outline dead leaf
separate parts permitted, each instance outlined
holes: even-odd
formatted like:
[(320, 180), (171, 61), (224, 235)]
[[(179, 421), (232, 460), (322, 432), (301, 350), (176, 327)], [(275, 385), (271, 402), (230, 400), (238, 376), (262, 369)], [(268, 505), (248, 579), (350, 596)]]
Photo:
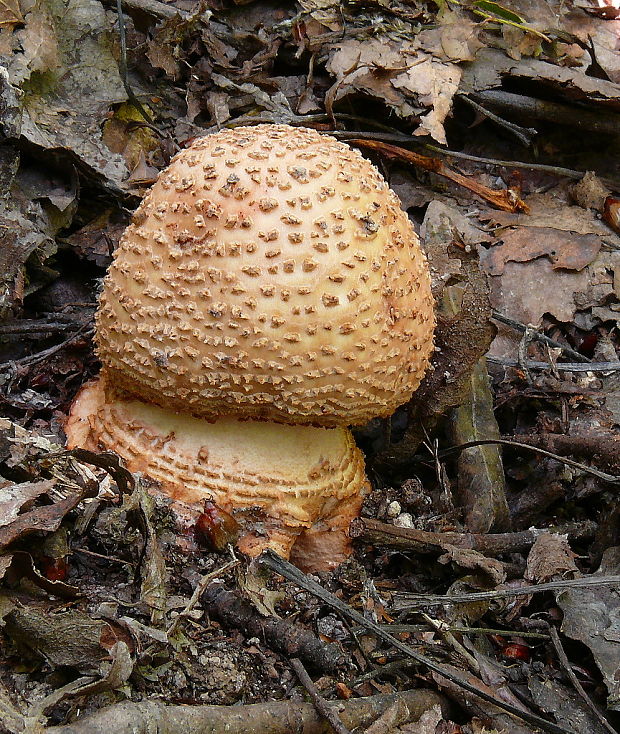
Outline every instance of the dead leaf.
[(300, 0), (299, 4), (303, 9), (307, 13), (316, 21), (332, 31), (342, 31), (343, 16), (341, 8), (332, 0)]
[(17, 644), (44, 658), (53, 665), (64, 665), (73, 667), (83, 672), (98, 671), (100, 662), (108, 657), (113, 643), (102, 644), (102, 640), (118, 640), (119, 635), (108, 621), (93, 619), (81, 611), (71, 610), (51, 615), (48, 609), (38, 608), (33, 604), (29, 605), (20, 602), (5, 618), (7, 635)]
[[(459, 453), (457, 460), (457, 483), (459, 504), (463, 509), (466, 530), (475, 533), (487, 533), (493, 528), (500, 531), (509, 529), (510, 518), (505, 489), (505, 477), (500, 447), (496, 445), (485, 445), (465, 449)], [(483, 439), (500, 438), (500, 431), (494, 414), (493, 401), (485, 359), (483, 357), (474, 367), (469, 378), (467, 399), (450, 413), (447, 432), (455, 445)]]
[(127, 175), (127, 170), (121, 157), (110, 152), (102, 141), (100, 124), (112, 104), (125, 101), (126, 95), (119, 73), (105, 10), (96, 0), (79, 0), (58, 4), (50, 0), (36, 0), (25, 15), (23, 28), (14, 33), (13, 54), (5, 60), (7, 72), (0, 81), (0, 96), (13, 99), (3, 122), (5, 133), (15, 138), (22, 136), (31, 144), (47, 150), (64, 151), (80, 162), (84, 170), (117, 190)]
[(574, 560), (577, 556), (571, 549), (566, 536), (555, 533), (541, 533), (537, 538), (531, 548), (527, 560), (527, 566), (524, 578), (537, 583), (544, 583), (556, 578), (570, 578), (580, 574)]
[[(588, 272), (584, 270), (577, 272), (554, 270), (550, 261), (546, 258), (541, 258), (525, 263), (507, 262), (501, 277), (490, 277), (490, 301), (493, 308), (503, 314), (524, 324), (539, 325), (544, 314), (550, 314), (560, 321), (568, 323), (573, 319), (576, 311), (575, 294), (585, 291), (588, 285)], [(501, 328), (491, 350), (492, 355), (515, 357), (519, 336), (515, 337), (514, 333)]]
[(36, 499), (43, 494), (47, 493), (54, 485), (54, 480), (43, 480), (36, 482), (27, 482), (20, 484), (13, 484), (0, 488), (0, 526), (4, 526), (8, 525), (16, 519), (21, 512), (29, 510)]
[(610, 195), (610, 190), (604, 186), (594, 172), (588, 170), (583, 177), (583, 178), (571, 187), (569, 194), (572, 200), (579, 206), (586, 209), (590, 208), (598, 211), (602, 211), (606, 197)]
[(419, 50), (416, 42), (396, 42), (388, 36), (380, 36), (365, 40), (348, 39), (330, 48), (330, 56), (326, 63), (326, 69), (338, 79), (326, 96), (331, 105), (351, 93), (362, 93), (376, 98), (389, 106), (401, 117), (406, 119), (424, 112), (425, 108), (429, 110), (422, 118), (421, 124), (414, 134), (419, 135), (431, 135), (440, 142), (446, 142), (443, 124), (451, 109), (453, 97), (459, 86), (461, 71), (455, 64), (442, 62)]
[(548, 257), (554, 269), (563, 269), (579, 271), (592, 262), (601, 249), (602, 243), (600, 236), (592, 234), (580, 235), (553, 228), (533, 227), (524, 226), (502, 232), (497, 241), (503, 243), (495, 245), (482, 253), (481, 260), (484, 269), (491, 275), (502, 275), (506, 261), (525, 262), (544, 256)]
[(600, 734), (602, 730), (601, 724), (584, 702), (573, 690), (559, 681), (556, 676), (539, 674), (529, 676), (527, 681), (528, 687), (535, 703), (545, 712), (553, 715), (558, 724), (581, 734)]
[(283, 596), (283, 593), (270, 590), (267, 585), (271, 575), (265, 567), (255, 563), (252, 563), (245, 569), (238, 567), (236, 571), (239, 587), (250, 600), (259, 613), (265, 616), (279, 617), (275, 610), (275, 606)]
[(422, 116), (420, 126), (414, 131), (414, 135), (430, 135), (440, 143), (447, 144), (443, 123), (451, 110), (453, 98), (459, 87), (462, 72), (456, 65), (443, 63), (427, 57), (422, 63), (417, 63), (390, 81), (393, 87), (412, 97), (425, 106), (432, 108), (427, 114)]
[[(563, 613), (562, 632), (568, 636), (585, 644), (591, 651), (595, 661), (603, 676), (608, 692), (607, 706), (614, 711), (620, 711), (620, 598), (616, 588), (602, 587), (574, 588), (556, 592), (556, 600)], [(620, 545), (606, 549), (600, 567), (596, 574), (611, 575), (620, 573)]]
[(462, 568), (470, 570), (476, 573), (481, 573), (488, 578), (492, 585), (496, 586), (504, 582), (506, 578), (506, 572), (503, 564), (496, 559), (487, 557), (478, 551), (468, 548), (462, 548), (455, 546), (446, 545), (444, 547), (446, 551), (438, 560), (443, 564), (454, 563)]
[(4, 527), (0, 528), (0, 550), (7, 548), (10, 544), (34, 532), (51, 532), (57, 530), (67, 513), (76, 507), (85, 497), (86, 493), (77, 493), (63, 500), (54, 503), (54, 504), (37, 507), (21, 515)]

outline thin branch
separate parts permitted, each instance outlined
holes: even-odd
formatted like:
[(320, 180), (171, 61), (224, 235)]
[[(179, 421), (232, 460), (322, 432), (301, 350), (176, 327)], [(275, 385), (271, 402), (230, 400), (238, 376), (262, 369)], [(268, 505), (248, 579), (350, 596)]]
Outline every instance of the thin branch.
[(166, 630), (166, 635), (169, 637), (174, 633), (181, 620), (189, 616), (192, 611), (211, 582), (225, 573), (239, 565), (240, 561), (234, 558), (222, 566), (207, 574), (201, 577), (193, 592), (191, 597), (184, 609), (174, 618)]
[(520, 117), (551, 122), (555, 125), (568, 125), (586, 131), (590, 131), (605, 135), (616, 136), (620, 125), (620, 116), (606, 108), (593, 109), (564, 104), (499, 90), (491, 89), (473, 93), (477, 100), (483, 104), (489, 105), (504, 112), (514, 113)]
[[(552, 347), (562, 349), (564, 353), (575, 361), (580, 362), (591, 362), (588, 358), (573, 349), (569, 346), (563, 344), (553, 339), (538, 331), (531, 334), (532, 340), (540, 342)], [(525, 333), (527, 329), (527, 325), (521, 323), (494, 310), (492, 313), (492, 318), (497, 321), (512, 328), (521, 333)]]
[(465, 443), (439, 451), (439, 457), (442, 458), (475, 446), (497, 444), (510, 447), (527, 449), (539, 454), (546, 456), (566, 465), (571, 466), (611, 484), (620, 484), (620, 476), (612, 475), (581, 463), (558, 455), (535, 446), (519, 442), (503, 439), (485, 439)]
[(520, 367), (524, 365), (531, 369), (556, 369), (560, 371), (577, 372), (610, 372), (620, 370), (620, 361), (606, 362), (580, 362), (576, 363), (572, 362), (560, 362), (553, 364), (549, 362), (545, 362), (529, 360), (520, 361), (515, 359), (491, 356), (487, 354), (486, 358), (488, 362), (502, 366), (511, 367)]
[(421, 607), (449, 605), (450, 604), (491, 601), (519, 596), (523, 596), (550, 591), (560, 591), (565, 589), (576, 588), (606, 586), (620, 586), (620, 576), (593, 576), (588, 577), (537, 584), (523, 587), (482, 592), (475, 592), (451, 595), (430, 595), (405, 592), (398, 594), (395, 598), (393, 607), (395, 611), (410, 611)]
[(270, 550), (266, 550), (260, 557), (260, 561), (276, 573), (291, 581), (323, 601), (327, 605), (350, 618), (373, 633), (384, 642), (402, 652), (425, 667), (479, 698), (529, 723), (553, 734), (566, 734), (570, 731), (531, 712), (512, 705), (499, 699), (465, 680), (449, 669), (437, 663), (391, 635), (377, 624), (366, 619), (362, 614), (339, 599), (294, 566)]
[(90, 335), (92, 332), (92, 325), (88, 323), (83, 325), (70, 337), (59, 344), (32, 355), (15, 360), (8, 360), (0, 363), (0, 368), (10, 368), (23, 365), (35, 364), (55, 354), (65, 348), (78, 339), (83, 335)]
[(596, 523), (592, 521), (581, 522), (540, 529), (536, 528), (515, 532), (478, 534), (452, 531), (436, 532), (400, 527), (368, 518), (359, 517), (352, 521), (349, 530), (351, 538), (375, 545), (401, 550), (407, 550), (423, 554), (445, 552), (447, 545), (475, 550), (486, 555), (493, 556), (526, 550), (531, 547), (540, 533), (550, 533), (566, 535), (572, 539), (592, 537), (597, 527)]
[(558, 633), (555, 627), (550, 627), (550, 633), (552, 642), (559, 660), (572, 684), (587, 706), (592, 712), (604, 729), (612, 734), (617, 734), (617, 730), (611, 725), (587, 694), (575, 673), (570, 663), (563, 647)]
[(464, 94), (457, 94), (458, 98), (470, 106), (478, 112), (509, 132), (525, 147), (529, 147), (532, 142), (532, 138), (536, 136), (539, 132), (534, 128), (526, 128), (506, 120), (493, 113)]
[(351, 734), (350, 730), (345, 727), (334, 709), (321, 695), (317, 689), (302, 663), (298, 658), (293, 658), (289, 661), (298, 678), (308, 693), (317, 711), (329, 724), (334, 732), (338, 734)]

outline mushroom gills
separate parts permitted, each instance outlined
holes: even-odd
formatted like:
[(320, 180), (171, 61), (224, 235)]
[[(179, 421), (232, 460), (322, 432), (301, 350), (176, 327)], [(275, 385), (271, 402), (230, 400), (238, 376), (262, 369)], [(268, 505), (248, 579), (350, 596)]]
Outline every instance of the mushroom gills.
[(240, 550), (254, 556), (269, 547), (284, 557), (292, 557), (298, 565), (308, 571), (336, 566), (350, 554), (350, 541), (347, 533), (350, 520), (358, 515), (363, 498), (368, 488), (363, 457), (348, 429), (288, 425), (226, 417), (208, 420), (181, 414), (122, 395), (108, 387), (104, 377), (85, 385), (74, 404), (66, 427), (70, 448), (77, 446), (114, 451), (124, 459), (129, 470), (143, 473), (157, 483), (158, 488), (174, 501), (199, 514), (202, 500), (211, 499), (224, 510), (235, 513), (243, 526), (243, 512), (259, 506), (264, 520), (253, 524), (237, 543)]

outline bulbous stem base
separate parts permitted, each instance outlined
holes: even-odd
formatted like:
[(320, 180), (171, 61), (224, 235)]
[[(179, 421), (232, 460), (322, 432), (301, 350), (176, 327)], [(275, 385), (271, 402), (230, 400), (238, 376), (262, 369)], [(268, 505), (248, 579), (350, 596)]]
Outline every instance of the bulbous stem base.
[(156, 482), (159, 490), (186, 507), (186, 512), (200, 514), (205, 499), (211, 500), (224, 511), (233, 513), (243, 528), (237, 547), (243, 552), (254, 557), (268, 546), (306, 571), (324, 570), (338, 566), (351, 552), (348, 528), (350, 521), (359, 514), (363, 496), (368, 488), (363, 459), (348, 429), (288, 425), (223, 417), (211, 421), (177, 413), (118, 394), (107, 386), (105, 377), (84, 386), (74, 403), (65, 428), (69, 447), (112, 450), (124, 459), (130, 471), (141, 472)]

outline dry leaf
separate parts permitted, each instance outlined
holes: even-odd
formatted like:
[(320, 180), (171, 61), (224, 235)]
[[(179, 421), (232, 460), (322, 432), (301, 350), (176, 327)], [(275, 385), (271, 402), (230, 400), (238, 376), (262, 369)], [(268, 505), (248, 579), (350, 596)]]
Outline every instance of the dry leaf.
[(554, 269), (565, 269), (579, 271), (592, 262), (599, 252), (603, 243), (598, 235), (590, 234), (580, 235), (553, 228), (531, 227), (518, 227), (501, 233), (497, 241), (503, 244), (493, 246), (482, 254), (481, 262), (485, 270), (491, 275), (502, 275), (507, 261), (525, 262), (544, 256), (548, 257)]
[(528, 555), (526, 572), (524, 577), (528, 580), (544, 584), (555, 577), (567, 578), (572, 577), (579, 572), (574, 560), (577, 556), (571, 549), (566, 536), (555, 533), (541, 533), (532, 546)]
[(462, 72), (456, 65), (443, 63), (427, 57), (422, 63), (417, 63), (407, 70), (391, 80), (392, 86), (417, 100), (426, 107), (431, 107), (430, 111), (422, 117), (421, 123), (414, 135), (430, 135), (440, 143), (447, 144), (443, 124), (451, 109), (454, 95), (458, 90)]
[[(614, 711), (620, 711), (620, 600), (617, 590), (612, 587), (596, 587), (567, 589), (556, 593), (557, 602), (564, 614), (562, 625), (562, 632), (573, 639), (580, 641), (589, 648), (602, 674), (608, 690), (607, 706)], [(617, 575), (620, 571), (620, 546), (608, 548), (604, 553), (600, 568), (595, 575)]]

